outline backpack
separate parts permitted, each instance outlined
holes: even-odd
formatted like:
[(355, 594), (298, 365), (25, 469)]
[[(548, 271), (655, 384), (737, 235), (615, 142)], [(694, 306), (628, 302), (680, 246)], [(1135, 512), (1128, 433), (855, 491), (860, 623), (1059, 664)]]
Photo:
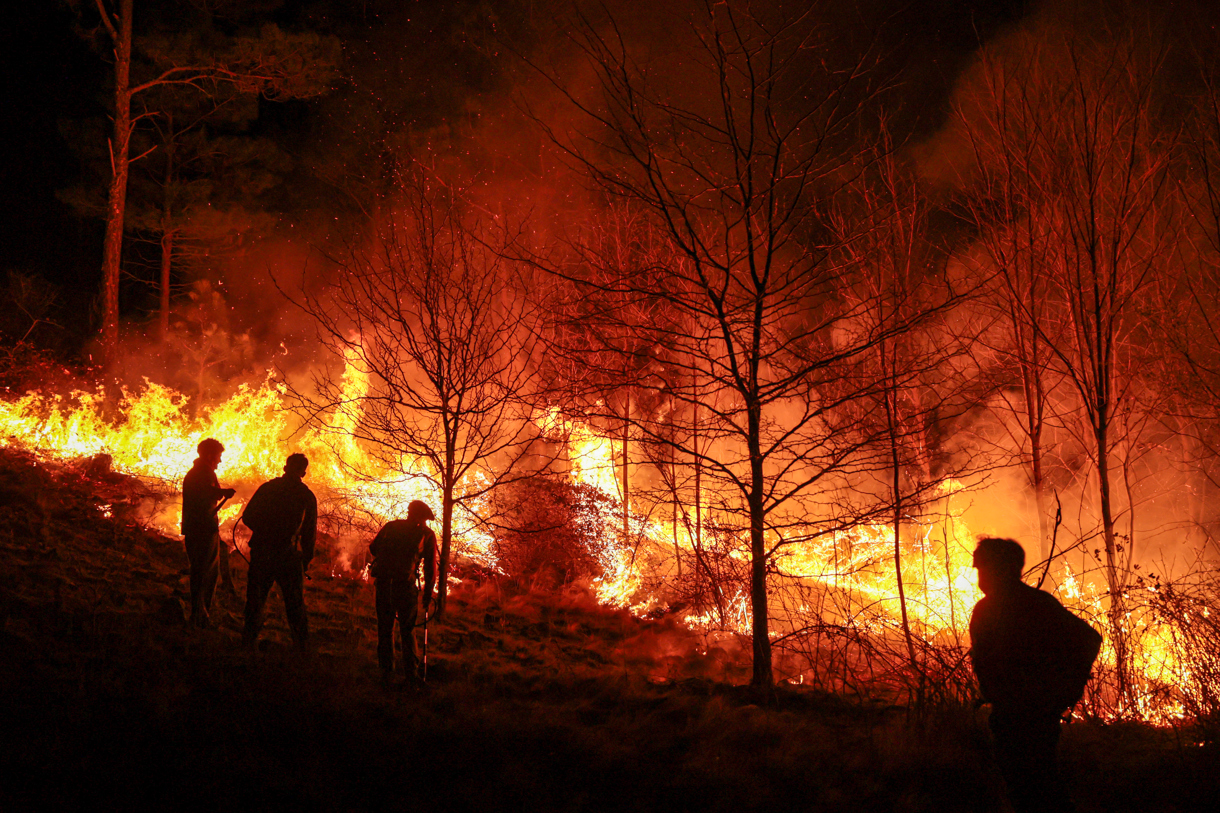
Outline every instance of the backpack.
[(291, 549), (298, 544), (306, 513), (303, 509), (299, 517), (289, 509), (288, 498), (291, 485), (284, 482), (281, 477), (262, 484), (255, 492), (244, 509), (240, 519), (264, 545), (270, 543), (273, 548)]
[(375, 557), (371, 570), (374, 578), (388, 577), (392, 578), (414, 580), (424, 555), (424, 549), (429, 540), (435, 538), (434, 532), (422, 523), (417, 524), (404, 520), (394, 520), (385, 525), (370, 545), (370, 551)]

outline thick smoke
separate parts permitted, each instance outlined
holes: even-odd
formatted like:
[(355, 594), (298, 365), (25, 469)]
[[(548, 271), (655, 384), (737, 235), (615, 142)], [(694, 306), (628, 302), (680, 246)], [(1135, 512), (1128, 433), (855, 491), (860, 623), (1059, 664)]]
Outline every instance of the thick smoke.
[[(951, 99), (952, 112), (945, 126), (910, 150), (921, 175), (934, 193), (949, 200), (984, 184), (978, 143), (998, 135), (982, 125), (1002, 103), (1014, 109), (1062, 76), (1122, 62), (1124, 70), (1149, 72), (1149, 98), (1116, 97), (1124, 115), (1146, 114), (1157, 131), (1141, 138), (1180, 137), (1180, 119), (1191, 116), (1189, 100), (1205, 90), (1196, 58), (1215, 46), (1210, 4), (1186, 4), (1171, 15), (1151, 13), (1143, 4), (1042, 3), (1035, 12), (987, 41), (958, 77)], [(1174, 412), (1176, 371), (1184, 362), (1174, 354), (1174, 325), (1159, 324), (1154, 311), (1135, 316), (1143, 322), (1123, 339), (1130, 344), (1153, 341), (1160, 347), (1155, 362), (1171, 373), (1152, 371), (1148, 354), (1143, 368), (1119, 365), (1115, 386), (1123, 389), (1126, 409), (1115, 416), (1115, 430), (1131, 440), (1114, 448), (1111, 462), (1118, 543), (1135, 567), (1173, 576), (1197, 567), (1199, 558), (1214, 556), (1208, 545), (1220, 523), (1209, 465), (1199, 465), (1199, 449)], [(1072, 548), (1065, 560), (1077, 571), (1093, 569), (1100, 560), (1100, 511), (1094, 445), (1085, 422), (1080, 393), (1060, 377), (1046, 399), (1049, 418), (1046, 429), (1048, 512), (1052, 519), (1058, 512), (1057, 549)], [(970, 493), (965, 517), (973, 531), (1021, 538), (1030, 553), (1037, 551), (1038, 521), (1027, 466), (993, 470)], [(1018, 379), (972, 414), (960, 430), (977, 439), (965, 448), (1014, 461), (1030, 450), (1018, 423), (1025, 404)], [(1164, 291), (1172, 290), (1193, 264), (1208, 262), (1194, 255), (1199, 244), (1166, 220), (1153, 227), (1164, 231), (1157, 237), (1173, 244), (1174, 262), (1155, 272), (1165, 275)], [(955, 242), (953, 262), (984, 278), (999, 270), (975, 235), (964, 234)], [(1190, 204), (1166, 191), (1162, 210)], [(983, 345), (994, 347), (1010, 338), (982, 333)], [(1049, 121), (1033, 115), (1023, 127), (1051, 126)], [(962, 318), (984, 322), (995, 317), (982, 311)], [(1008, 147), (1010, 157), (1021, 147), (1018, 141)], [(1128, 346), (1117, 351), (1138, 358)], [(1187, 178), (1179, 189), (1188, 189), (1194, 181)], [(990, 154), (1004, 160), (999, 147)]]
[[(694, 31), (682, 23), (684, 7), (625, 3), (590, 6), (581, 17), (564, 4), (529, 4), (529, 15), (510, 5), (490, 14), (470, 43), (456, 46), (457, 22), (442, 20), (425, 55), (453, 49), (453, 61), (427, 64), (424, 55), (407, 53), (421, 33), (407, 13), (383, 9), (377, 24), (348, 45), (347, 78), (330, 97), (310, 104), (311, 136), (296, 154), (308, 191), (240, 255), (215, 258), (197, 270), (198, 281), (178, 301), (173, 322), (180, 349), (162, 352), (147, 327), (131, 337), (123, 365), (123, 380), (162, 379), (201, 401), (226, 398), (236, 382), (261, 380), (271, 369), (303, 387), (315, 366), (338, 363), (320, 352), (312, 319), (285, 298), (318, 292), (339, 272), (333, 259), (344, 245), (369, 243), (394, 205), (394, 167), (414, 163), (461, 189), (471, 210), (498, 224), (522, 225), (531, 253), (561, 254), (576, 237), (574, 225), (597, 221), (610, 203), (551, 138), (566, 142), (585, 118), (563, 94), (570, 91), (581, 104), (598, 105), (597, 85), (571, 34), (585, 24), (654, 66), (648, 78), (661, 91), (696, 90), (703, 67), (691, 57)], [(1046, 4), (1024, 18), (915, 22), (879, 3), (868, 9), (845, 3), (829, 6), (828, 24), (841, 26), (844, 52), (858, 47), (859, 22), (873, 12), (887, 23), (882, 51), (907, 55), (930, 52), (967, 30), (982, 38), (989, 58), (1002, 60), (1019, 55), (1049, 71), (1061, 69), (1051, 45), (1067, 28), (1089, 37), (1103, 30), (1092, 3)], [(914, 72), (922, 87), (901, 84), (891, 99), (899, 153), (915, 165), (932, 194), (947, 200), (971, 181), (972, 146), (948, 109), (970, 114), (981, 64), (968, 60), (959, 78), (952, 75), (964, 52), (960, 48), (936, 78)], [(1130, 471), (1136, 494), (1127, 508), (1140, 562), (1156, 556), (1182, 562), (1217, 518), (1201, 507), (1210, 488), (1168, 444), (1158, 444)], [(987, 466), (989, 473), (968, 484), (966, 522), (977, 532), (1019, 536), (1033, 551), (1038, 527), (1027, 477), (1019, 469)], [(1057, 455), (1051, 490), (1063, 507), (1059, 544), (1089, 537), (1096, 527), (1095, 482), (1088, 477), (1087, 444), (1067, 421), (1046, 439)], [(1008, 390), (939, 431), (947, 459), (987, 455), (1009, 461), (1020, 453), (1004, 404), (1020, 401)], [(948, 228), (951, 262), (985, 275), (970, 235)], [(1077, 407), (1066, 391), (1053, 406), (1067, 416)], [(905, 26), (928, 36), (902, 37), (892, 31)], [(645, 468), (643, 487), (657, 487), (656, 474)], [(966, 312), (954, 320), (972, 325), (979, 315)], [(931, 125), (948, 122), (917, 143)]]

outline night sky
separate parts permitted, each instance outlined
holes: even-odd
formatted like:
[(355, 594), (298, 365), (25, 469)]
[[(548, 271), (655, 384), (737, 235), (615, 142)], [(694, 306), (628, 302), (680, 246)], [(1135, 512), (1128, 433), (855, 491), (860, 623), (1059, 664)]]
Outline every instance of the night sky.
[[(63, 307), (69, 312), (87, 312), (100, 280), (102, 221), (73, 212), (56, 194), (83, 181), (81, 163), (68, 141), (73, 124), (104, 116), (109, 102), (105, 36), (89, 37), (79, 21), (93, 22), (89, 3), (52, 2), (18, 3), (9, 13), (3, 35), (5, 105), (0, 138), (6, 147), (0, 154), (0, 237), (5, 269), (38, 275), (62, 287)], [(395, 79), (374, 76), (392, 60), (382, 58), (400, 48), (408, 57), (396, 69), (399, 86), (414, 88), (396, 100), (400, 127), (429, 127), (463, 105), (467, 97), (483, 107), (503, 105), (510, 91), (499, 78), (511, 57), (505, 48), (451, 46), (469, 42), (466, 32), (512, 37), (514, 47), (532, 48), (538, 22), (570, 8), (561, 2), (553, 15), (531, 0), (496, 0), (492, 2), (299, 2), (265, 3), (266, 17), (288, 30), (308, 29), (338, 37), (344, 44), (344, 77), (330, 96), (308, 102), (262, 103), (255, 127), (300, 157), (324, 153), (337, 130), (327, 124), (349, 118), (343, 107), (353, 88)], [(878, 0), (869, 14), (894, 21), (884, 29), (891, 51), (901, 60), (911, 103), (898, 118), (915, 139), (938, 127), (954, 77), (981, 40), (1024, 17), (1028, 4), (1019, 0), (921, 0), (915, 3)], [(333, 195), (311, 175), (304, 157), (276, 203), (286, 217), (308, 220), (332, 203)], [(173, 2), (137, 0), (137, 36), (145, 7), (172, 8)], [(631, 19), (630, 2), (615, 12)]]

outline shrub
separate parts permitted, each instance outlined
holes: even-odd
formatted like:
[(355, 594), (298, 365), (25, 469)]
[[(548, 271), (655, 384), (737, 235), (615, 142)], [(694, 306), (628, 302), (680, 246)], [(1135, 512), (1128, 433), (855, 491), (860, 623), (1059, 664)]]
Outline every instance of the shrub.
[(497, 491), (495, 501), (497, 521), (493, 524), (496, 555), (501, 566), (509, 576), (543, 581), (553, 586), (566, 585), (579, 580), (595, 578), (602, 571), (595, 553), (611, 519), (611, 499), (595, 487), (573, 483), (561, 476), (540, 475), (505, 486)]

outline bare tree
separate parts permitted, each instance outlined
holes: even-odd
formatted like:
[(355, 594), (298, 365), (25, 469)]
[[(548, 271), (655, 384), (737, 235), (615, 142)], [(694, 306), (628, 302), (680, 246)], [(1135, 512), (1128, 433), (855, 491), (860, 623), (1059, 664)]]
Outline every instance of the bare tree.
[[(918, 699), (924, 697), (923, 674), (916, 638), (923, 630), (913, 630), (904, 578), (902, 537), (912, 521), (942, 497), (941, 484), (946, 479), (966, 476), (968, 466), (941, 453), (935, 437), (937, 426), (951, 426), (956, 415), (972, 405), (951, 362), (965, 351), (966, 341), (927, 317), (944, 313), (963, 296), (948, 285), (940, 273), (944, 255), (930, 239), (927, 221), (931, 207), (910, 170), (902, 166), (885, 140), (885, 147), (861, 182), (853, 186), (855, 206), (839, 215), (844, 261), (857, 271), (851, 275), (869, 332), (880, 335), (866, 368), (878, 383), (874, 396), (862, 402), (872, 416), (885, 458), (883, 501), (888, 504), (896, 586), (902, 633)], [(924, 321), (923, 330), (886, 336), (888, 327), (896, 323), (914, 324)]]
[[(1158, 390), (1139, 372), (1155, 342), (1148, 299), (1173, 256), (1177, 231), (1171, 181), (1179, 135), (1161, 119), (1158, 77), (1166, 52), (1155, 37), (1094, 35), (1052, 25), (1019, 43), (1004, 43), (997, 54), (981, 63), (984, 92), (975, 97), (970, 115), (977, 144), (989, 137), (1003, 142), (975, 155), (991, 161), (1002, 148), (1001, 164), (984, 169), (990, 176), (1013, 174), (987, 191), (998, 202), (975, 210), (984, 214), (981, 228), (1017, 233), (1025, 259), (1004, 258), (1008, 305), (1026, 344), (1022, 352), (1029, 377), (1045, 369), (1044, 359), (1052, 359), (1074, 389), (1080, 406), (1079, 420), (1095, 477), (1113, 645), (1117, 651), (1120, 696), (1129, 699), (1129, 662), (1123, 616), (1135, 540), (1135, 465), (1149, 438), (1149, 400)], [(1039, 427), (1037, 391), (1026, 397), (1031, 433)], [(1030, 269), (1022, 281), (1022, 263), (1046, 263), (1045, 275)], [(992, 247), (1014, 246), (1010, 237), (991, 240)]]
[[(1185, 232), (1189, 252), (1176, 279), (1178, 290), (1165, 290), (1162, 300), (1173, 303), (1167, 333), (1173, 361), (1165, 365), (1166, 378), (1174, 382), (1182, 405), (1173, 414), (1181, 427), (1179, 440), (1192, 446), (1186, 455), (1187, 463), (1202, 476), (1199, 486), (1188, 489), (1193, 498), (1190, 512), (1193, 529), (1202, 533), (1202, 550), (1217, 539), (1216, 518), (1208, 516), (1207, 506), (1214, 503), (1214, 496), (1220, 489), (1220, 379), (1220, 81), (1210, 49), (1199, 53), (1200, 92), (1192, 99), (1194, 112), (1187, 142), (1191, 171), (1183, 181), (1192, 227)], [(1215, 47), (1215, 32), (1208, 32), (1211, 47)]]
[[(444, 185), (417, 165), (402, 171), (397, 197), (384, 206), (383, 219), (368, 243), (352, 243), (330, 257), (338, 272), (319, 291), (302, 293), (295, 301), (317, 321), (320, 340), (335, 359), (351, 364), (368, 379), (365, 389), (355, 392), (341, 376), (323, 372), (315, 376), (315, 393), (301, 395), (301, 404), (312, 416), (337, 410), (346, 417), (329, 425), (341, 430), (340, 445), (353, 440), (370, 454), (368, 461), (349, 454), (344, 462), (359, 476), (375, 480), (394, 472), (403, 478), (421, 476), (441, 492), (441, 574), (447, 573), (452, 551), (455, 508), (476, 514), (480, 500), (496, 487), (521, 476), (539, 430), (531, 419), (538, 390), (536, 324), (539, 315), (524, 292), (516, 267), (503, 258), (517, 236), (474, 217), (458, 190)], [(443, 610), (446, 593), (442, 574), (438, 609)]]
[[(868, 306), (842, 296), (847, 270), (834, 262), (827, 214), (837, 193), (858, 174), (869, 152), (858, 133), (879, 88), (871, 71), (875, 56), (868, 42), (848, 60), (837, 59), (815, 7), (770, 12), (744, 3), (705, 3), (673, 26), (674, 37), (691, 37), (695, 46), (678, 66), (640, 62), (613, 20), (576, 23), (573, 36), (600, 93), (595, 100), (543, 70), (585, 122), (577, 133), (548, 130), (555, 143), (606, 192), (636, 208), (668, 236), (676, 260), (645, 269), (577, 266), (557, 271), (590, 296), (631, 306), (600, 308), (604, 320), (628, 320), (631, 314), (651, 314), (652, 321), (604, 333), (607, 352), (633, 353), (631, 346), (613, 344), (615, 334), (665, 349), (665, 361), (641, 367), (632, 385), (668, 397), (676, 409), (701, 414), (698, 433), (638, 416), (632, 422), (643, 439), (697, 461), (721, 503), (722, 516), (735, 521), (748, 549), (754, 686), (773, 684), (767, 581), (781, 548), (859, 520), (861, 514), (846, 501), (843, 486), (852, 471), (876, 471), (875, 437), (853, 406), (878, 388), (865, 363), (882, 341), (904, 334), (925, 316), (890, 315), (881, 326), (867, 323)], [(682, 89), (671, 93), (656, 80), (670, 70), (682, 72)]]
[[(968, 94), (958, 100), (955, 111), (956, 126), (969, 146), (971, 159), (963, 181), (966, 208), (979, 232), (978, 246), (984, 259), (980, 272), (992, 282), (981, 301), (991, 306), (998, 329), (981, 328), (974, 347), (999, 359), (1001, 369), (1015, 369), (1016, 389), (1005, 379), (996, 384), (997, 403), (1014, 416), (1013, 443), (1032, 490), (1041, 558), (1051, 557), (1046, 436), (1049, 421), (1053, 421), (1054, 396), (1063, 379), (1044, 334), (1062, 340), (1048, 300), (1052, 287), (1053, 202), (1040, 193), (1046, 145), (1036, 137), (1043, 126), (1053, 126), (1043, 120), (1038, 79), (1028, 71), (1005, 69), (993, 53), (984, 50), (975, 69), (977, 74)], [(1036, 62), (1037, 47), (1031, 44), (1026, 57)], [(1001, 422), (1009, 430), (1010, 421)]]

